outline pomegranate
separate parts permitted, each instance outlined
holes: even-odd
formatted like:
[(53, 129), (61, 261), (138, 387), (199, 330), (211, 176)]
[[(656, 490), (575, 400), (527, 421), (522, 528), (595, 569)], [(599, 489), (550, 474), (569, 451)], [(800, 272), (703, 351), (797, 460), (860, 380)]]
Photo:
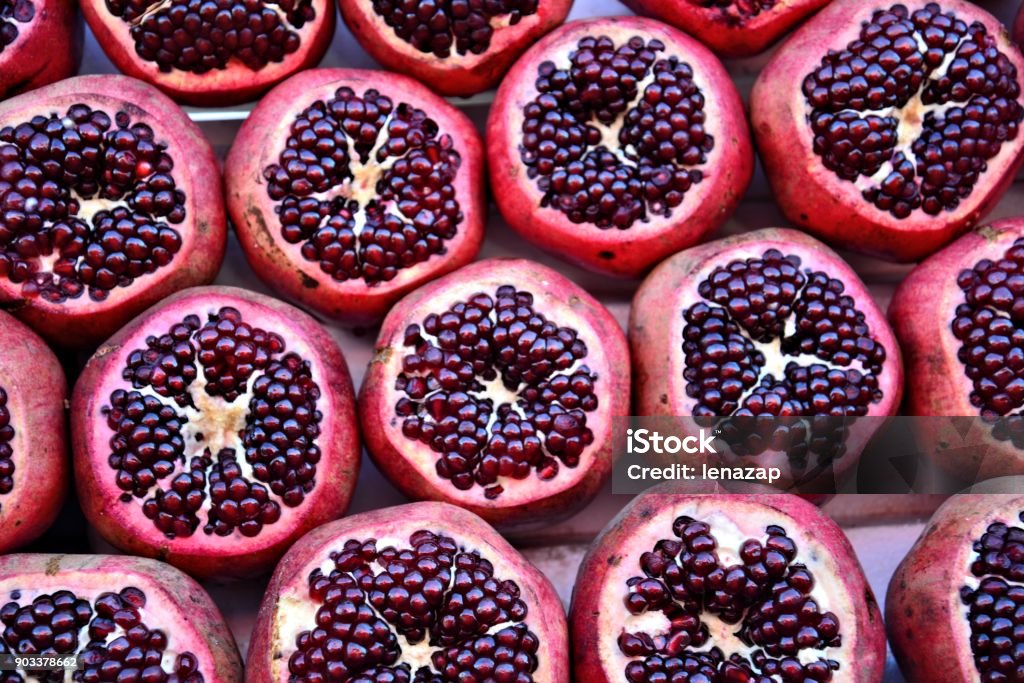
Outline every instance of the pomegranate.
[(1024, 4), (1022, 4), (1016, 16), (1012, 29), (1012, 36), (1014, 41), (1020, 46), (1024, 41)]
[(419, 285), (474, 260), (482, 241), (486, 208), (482, 181), (483, 153), (478, 134), (468, 118), (419, 83), (400, 75), (358, 70), (327, 69), (303, 72), (266, 95), (242, 126), (228, 156), (225, 170), (229, 212), (246, 256), (257, 274), (270, 286), (304, 305), (345, 322), (362, 324), (378, 321), (396, 300)]
[(693, 244), (717, 228), (734, 211), (752, 176), (753, 155), (743, 106), (730, 77), (715, 56), (689, 36), (658, 22), (634, 17), (614, 17), (569, 23), (542, 39), (516, 63), (500, 87), (488, 121), (487, 146), (494, 197), (507, 222), (525, 238), (583, 267), (618, 276), (635, 277), (668, 255)]
[(53, 343), (64, 346), (94, 347), (139, 312), (179, 289), (212, 281), (218, 270), (225, 250), (226, 224), (217, 160), (208, 142), (180, 108), (149, 85), (125, 77), (105, 75), (70, 79), (0, 103), (0, 302)]
[(0, 402), (0, 555), (35, 539), (53, 523), (62, 505), (68, 481), (65, 405), (67, 397), (67, 385), (60, 363), (41, 339), (30, 329), (7, 314), (0, 313)]
[(765, 50), (796, 25), (827, 4), (831, 0), (623, 0), (624, 4), (639, 14), (656, 18), (695, 36), (722, 58), (736, 58), (753, 56)]
[(83, 13), (100, 45), (117, 68), (125, 74), (151, 83), (179, 102), (202, 106), (225, 106), (253, 100), (294, 73), (318, 64), (325, 54), (334, 34), (336, 20), (333, 0), (81, 0)]
[(524, 260), (486, 260), (467, 266), (415, 291), (397, 304), (385, 319), (361, 390), (360, 411), (367, 449), (381, 470), (407, 497), (455, 503), (504, 528), (553, 521), (587, 504), (610, 473), (620, 431), (614, 427), (612, 418), (630, 413), (628, 351), (622, 330), (604, 307), (575, 284), (549, 268)]
[(899, 350), (885, 318), (856, 274), (839, 256), (814, 239), (792, 230), (766, 229), (712, 242), (685, 251), (665, 261), (645, 280), (635, 296), (631, 312), (630, 339), (636, 386), (636, 410), (639, 415), (718, 417), (717, 428), (730, 449), (724, 458), (734, 464), (755, 458), (758, 465), (781, 468), (784, 476), (779, 485), (832, 486), (853, 468), (870, 436), (882, 425), (878, 417), (896, 414), (902, 394), (902, 366)]
[(912, 262), (930, 254), (973, 225), (1000, 199), (1023, 160), (1024, 136), (1018, 135), (1024, 109), (1021, 103), (1020, 73), (1024, 59), (997, 20), (974, 4), (958, 0), (895, 2), (872, 0), (834, 0), (787, 41), (761, 73), (751, 95), (752, 123), (766, 171), (781, 210), (790, 221), (833, 244), (895, 260)]
[(82, 24), (74, 3), (67, 0), (0, 0), (0, 99), (38, 88), (72, 76), (77, 72), (82, 54)]
[(239, 289), (222, 287), (186, 289), (138, 317), (101, 347), (86, 366), (76, 386), (71, 407), (77, 490), (87, 518), (109, 542), (130, 553), (163, 559), (197, 576), (249, 577), (270, 568), (296, 538), (316, 526), (340, 516), (348, 506), (358, 469), (360, 454), (352, 386), (343, 355), (326, 331), (301, 311), (275, 300)]
[(342, 17), (362, 47), (387, 69), (405, 73), (427, 84), (438, 94), (453, 96), (470, 96), (497, 85), (511, 64), (536, 40), (564, 21), (572, 5), (572, 0), (431, 0), (425, 2), (411, 2), (400, 0), (339, 0)]
[(112, 556), (17, 554), (0, 557), (0, 653), (59, 658), (72, 655), (78, 658), (79, 670), (5, 670), (0, 678), (7, 683), (35, 680), (51, 683), (62, 681), (142, 681), (158, 683), (240, 683), (244, 680), (241, 662), (233, 637), (215, 604), (197, 583), (168, 565), (148, 559)]
[(247, 660), (248, 683), (345, 681), (382, 683), (451, 682), (569, 683), (567, 630), (564, 610), (550, 582), (488, 525), (468, 511), (447, 504), (417, 503), (365, 513), (322, 526), (298, 541), (278, 565), (261, 605)]
[(671, 486), (662, 486), (634, 499), (600, 535), (582, 562), (573, 596), (570, 618), (574, 679), (591, 683), (673, 681), (701, 681), (712, 683), (799, 681), (876, 683), (882, 679), (886, 653), (885, 634), (879, 610), (852, 548), (841, 529), (813, 505), (791, 495), (686, 495)]

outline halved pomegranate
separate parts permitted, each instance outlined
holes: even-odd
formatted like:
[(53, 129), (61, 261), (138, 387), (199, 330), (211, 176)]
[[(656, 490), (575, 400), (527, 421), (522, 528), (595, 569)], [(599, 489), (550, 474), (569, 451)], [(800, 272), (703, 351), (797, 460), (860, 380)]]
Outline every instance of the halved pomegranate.
[(1024, 58), (996, 19), (975, 5), (960, 0), (896, 3), (879, 0), (835, 0), (795, 33), (760, 74), (750, 99), (753, 127), (767, 174), (782, 212), (792, 222), (833, 244), (899, 261), (914, 261), (930, 254), (973, 225), (994, 206), (1011, 182), (1024, 157), (1024, 137), (1018, 133), (1023, 116), (1020, 82)]
[(633, 500), (601, 534), (580, 566), (570, 614), (574, 680), (590, 683), (684, 681), (715, 683), (825, 682), (876, 683), (882, 680), (886, 653), (885, 634), (879, 610), (854, 551), (840, 527), (811, 504), (790, 495), (689, 495), (677, 493), (673, 486), (662, 486)]
[(248, 683), (344, 681), (382, 683), (430, 682), (435, 683), (568, 683), (568, 640), (564, 609), (549, 581), (481, 519), (458, 507), (434, 503), (416, 503), (365, 513), (322, 526), (295, 544), (276, 569), (261, 606), (247, 661)]
[(467, 117), (421, 84), (401, 75), (359, 70), (326, 69), (300, 73), (264, 97), (240, 130), (228, 156), (225, 169), (229, 211), (248, 262), (267, 285), (310, 308), (349, 323), (377, 322), (397, 299), (419, 285), (474, 260), (482, 242), (486, 210), (483, 183), (483, 153), (478, 134)]
[(79, 668), (44, 670), (6, 669), (2, 678), (7, 683), (36, 680), (51, 683), (67, 680), (90, 681), (205, 683), (241, 683), (244, 677), (240, 657), (229, 628), (212, 600), (196, 582), (170, 566), (152, 560), (117, 556), (17, 554), (0, 557), (0, 653), (7, 655), (34, 655), (48, 658), (77, 657)]
[(151, 83), (179, 102), (202, 106), (225, 106), (253, 100), (294, 73), (319, 64), (334, 35), (336, 20), (333, 0), (81, 0), (83, 13), (100, 45), (117, 68), (125, 74)]
[(72, 76), (78, 71), (82, 54), (83, 28), (75, 3), (68, 0), (0, 0), (0, 99), (38, 88)]
[(26, 321), (48, 340), (61, 346), (88, 347), (99, 343), (139, 312), (179, 289), (211, 281), (219, 269), (225, 249), (226, 226), (218, 163), (208, 142), (180, 108), (154, 88), (131, 78), (105, 75), (73, 78), (0, 103), (0, 305)]
[(427, 84), (438, 94), (453, 96), (469, 96), (495, 86), (514, 61), (536, 40), (564, 21), (572, 5), (572, 0), (430, 0), (423, 3), (404, 0), (339, 0), (342, 17), (362, 47), (387, 69), (405, 73)]
[(752, 175), (753, 156), (744, 109), (731, 79), (717, 58), (691, 37), (658, 22), (629, 16), (571, 22), (540, 41), (518, 61), (503, 81), (489, 116), (487, 142), (491, 182), (498, 207), (508, 223), (527, 239), (572, 262), (596, 271), (634, 278), (665, 257), (700, 240), (723, 223), (739, 203)]
[(300, 310), (266, 297), (231, 287), (187, 289), (141, 315), (102, 346), (87, 364), (75, 388), (71, 409), (77, 490), (85, 515), (107, 541), (128, 552), (165, 560), (197, 576), (249, 577), (268, 569), (298, 537), (318, 525), (341, 516), (347, 507), (358, 471), (360, 453), (352, 385), (342, 353), (325, 329)]
[(900, 404), (903, 376), (899, 350), (886, 320), (853, 270), (836, 254), (814, 239), (792, 230), (766, 229), (716, 241), (682, 252), (658, 266), (637, 291), (631, 311), (630, 338), (636, 386), (636, 412), (641, 415), (729, 419), (716, 421), (721, 437), (731, 448), (725, 459), (731, 463), (783, 468), (782, 485), (834, 485), (855, 465), (867, 441), (882, 424), (878, 417), (894, 415)]
[(656, 18), (689, 33), (711, 48), (719, 56), (727, 58), (749, 57), (762, 52), (800, 22), (830, 2), (832, 0), (623, 0), (624, 4), (639, 14)]
[(0, 312), (0, 455), (0, 554), (26, 544), (42, 534), (55, 520), (65, 497), (69, 476), (69, 468), (66, 435), (66, 416), (67, 384), (59, 361), (41, 339), (29, 328), (10, 316)]
[(360, 412), (367, 449), (383, 473), (409, 497), (455, 503), (505, 528), (535, 522), (549, 523), (586, 505), (609, 475), (619, 435), (612, 418), (629, 414), (628, 348), (622, 330), (606, 309), (580, 287), (549, 268), (524, 260), (495, 260), (477, 262), (422, 287), (400, 301), (385, 319), (360, 394)]

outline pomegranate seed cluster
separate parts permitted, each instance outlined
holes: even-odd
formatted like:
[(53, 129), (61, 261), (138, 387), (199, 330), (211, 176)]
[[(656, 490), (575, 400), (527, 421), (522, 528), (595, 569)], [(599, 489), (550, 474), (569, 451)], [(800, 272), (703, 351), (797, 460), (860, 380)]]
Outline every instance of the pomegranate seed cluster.
[(635, 36), (621, 45), (604, 35), (581, 39), (564, 67), (548, 61), (539, 66), (536, 98), (525, 106), (520, 156), (543, 195), (541, 204), (564, 213), (574, 224), (588, 223), (602, 229), (626, 229), (653, 216), (670, 216), (692, 186), (703, 181), (703, 167), (716, 141), (705, 129), (705, 96), (695, 83), (692, 66), (674, 56), (658, 56), (666, 50), (664, 43)]
[[(859, 38), (849, 43), (845, 49), (828, 52), (817, 69), (806, 77), (802, 88), (809, 106), (815, 151), (826, 168), (845, 180), (865, 186), (863, 197), (877, 208), (897, 218), (907, 218), (917, 209), (933, 216), (956, 208), (971, 192), (1004, 142), (1016, 139), (1023, 114), (1016, 66), (997, 48), (997, 41), (980, 22), (966, 23), (951, 12), (943, 12), (939, 3), (930, 3), (912, 12), (902, 3), (876, 12), (863, 24)], [(910, 144), (900, 143), (909, 125), (921, 128)]]
[(21, 285), (22, 296), (59, 303), (82, 296), (87, 291), (92, 300), (103, 301), (114, 288), (129, 286), (134, 280), (168, 265), (182, 246), (181, 234), (172, 226), (185, 220), (185, 194), (177, 188), (172, 172), (175, 164), (149, 125), (133, 121), (129, 113), (120, 110), (112, 117), (106, 112), (78, 103), (62, 114), (39, 115), (19, 124), (0, 126), (0, 276)]
[(226, 68), (231, 60), (237, 60), (255, 72), (272, 63), (279, 63), (300, 48), (301, 39), (297, 31), (317, 17), (312, 0), (106, 0), (107, 9), (127, 24), (138, 55), (144, 60), (155, 63), (162, 72), (181, 71), (199, 74)]
[[(841, 647), (840, 622), (835, 614), (822, 610), (812, 595), (816, 580), (806, 566), (796, 562), (798, 547), (781, 526), (767, 526), (764, 540), (747, 539), (735, 550), (740, 562), (728, 567), (719, 558), (719, 543), (710, 524), (683, 515), (673, 521), (673, 538), (659, 541), (652, 551), (643, 553), (638, 562), (643, 575), (629, 578), (625, 606), (632, 616), (660, 612), (670, 624), (664, 633), (631, 632), (624, 630), (617, 641), (621, 652), (632, 659), (625, 668), (625, 680), (633, 683), (699, 681), (714, 683), (792, 681), (831, 681), (840, 664), (826, 657), (828, 649)], [(747, 653), (727, 653), (712, 640), (710, 629), (701, 616), (707, 614), (730, 626), (738, 625), (736, 636)]]
[(0, 0), (0, 54), (19, 37), (19, 23), (23, 24), (32, 20), (35, 15), (35, 8), (32, 0)]
[(461, 161), (450, 135), (440, 133), (437, 123), (421, 110), (404, 103), (396, 103), (372, 88), (361, 97), (344, 86), (330, 100), (314, 102), (296, 118), (278, 163), (264, 169), (268, 194), (275, 202), (283, 236), (290, 244), (301, 244), (302, 256), (338, 281), (362, 279), (370, 285), (394, 279), (400, 271), (446, 252), (446, 241), (454, 238), (463, 217), (454, 185)]
[(449, 58), (454, 50), (460, 55), (485, 53), (490, 46), (496, 21), (510, 25), (517, 25), (524, 16), (536, 14), (540, 0), (372, 0), (374, 12), (382, 18), (398, 37), (422, 52), (432, 54), (439, 58)]
[(693, 3), (703, 7), (720, 9), (723, 15), (740, 20), (749, 19), (771, 10), (778, 4), (778, 0), (689, 0)]
[[(13, 448), (12, 444), (15, 434), (11, 418), (10, 408), (6, 391), (0, 386), (0, 496), (12, 492), (14, 483), (13, 478), (15, 469)], [(2, 504), (0, 504), (0, 510), (2, 510)]]
[[(98, 683), (102, 681), (119, 681), (123, 683), (200, 683), (204, 681), (196, 656), (190, 652), (178, 653), (168, 671), (163, 662), (168, 645), (167, 635), (163, 630), (147, 627), (142, 618), (147, 599), (143, 591), (130, 585), (119, 592), (104, 592), (91, 601), (77, 596), (70, 589), (37, 596), (29, 603), (18, 591), (10, 592), (9, 601), (0, 608), (0, 653), (52, 655), (78, 655), (81, 668), (72, 672), (71, 680), (77, 683)], [(33, 680), (57, 683), (65, 680), (65, 671), (34, 672)], [(26, 679), (16, 671), (0, 672), (0, 683), (25, 683)]]
[[(363, 683), (461, 683), (465, 681), (507, 681), (511, 683), (533, 683), (538, 661), (539, 639), (526, 622), (528, 609), (515, 582), (494, 577), (494, 566), (477, 552), (461, 548), (453, 538), (422, 529), (410, 535), (407, 548), (382, 547), (374, 540), (349, 540), (329, 557), (333, 566), (327, 574), (318, 567), (309, 576), (309, 596), (317, 605), (316, 626), (296, 636), (296, 649), (289, 659), (290, 681), (309, 683), (344, 681)], [(405, 658), (410, 648), (428, 648), (430, 665), (415, 669)]]
[[(146, 346), (129, 353), (123, 375), (133, 388), (114, 390), (104, 411), (111, 432), (109, 464), (125, 504), (139, 498), (144, 515), (169, 537), (189, 537), (198, 530), (205, 509), (204, 533), (227, 537), (236, 531), (247, 538), (258, 535), (264, 526), (279, 521), (282, 505), (297, 508), (316, 484), (316, 467), (322, 454), (317, 444), (322, 416), (316, 405), (321, 391), (312, 377), (310, 363), (295, 353), (287, 353), (280, 335), (251, 326), (237, 309), (224, 307), (204, 321), (197, 315), (188, 315), (162, 335), (147, 337)], [(231, 413), (230, 404), (243, 403), (238, 424), (227, 426), (204, 420), (203, 406)], [(206, 426), (227, 432), (219, 435), (202, 432)], [(214, 449), (214, 441), (235, 444)]]
[[(587, 357), (587, 346), (574, 329), (555, 324), (534, 308), (534, 295), (503, 284), (492, 294), (480, 292), (407, 328), (403, 344), (408, 350), (395, 386), (402, 395), (394, 408), (406, 437), (427, 444), (438, 456), (436, 473), (462, 491), (483, 485), (487, 498), (497, 498), (504, 490), (500, 477), (522, 480), (534, 473), (544, 482), (557, 476), (560, 464), (576, 468), (586, 447), (593, 442), (586, 415), (599, 407), (595, 387), (599, 377), (581, 362)], [(497, 402), (490, 396), (489, 386), (500, 382), (502, 394), (513, 393), (515, 402)]]

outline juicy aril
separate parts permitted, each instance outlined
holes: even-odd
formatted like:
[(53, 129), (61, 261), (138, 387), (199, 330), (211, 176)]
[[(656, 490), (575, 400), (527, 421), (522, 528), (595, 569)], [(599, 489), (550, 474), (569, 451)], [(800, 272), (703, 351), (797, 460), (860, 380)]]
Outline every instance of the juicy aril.
[(677, 254), (656, 268), (636, 293), (631, 312), (630, 333), (638, 415), (719, 418), (720, 437), (730, 445), (729, 462), (783, 468), (783, 485), (820, 483), (831, 486), (855, 465), (867, 441), (881, 425), (880, 417), (893, 415), (900, 404), (903, 374), (899, 349), (883, 315), (858, 277), (839, 256), (812, 238), (791, 230), (767, 229), (708, 243)]
[(917, 260), (935, 251), (978, 221), (997, 202), (1012, 181), (1024, 153), (1020, 80), (1024, 59), (996, 19), (973, 4), (959, 0), (900, 2), (835, 0), (786, 42), (758, 78), (751, 97), (752, 122), (762, 158), (779, 206), (789, 220), (831, 243), (900, 261)]
[(460, 0), (456, 2), (410, 2), (399, 0), (338, 0), (343, 19), (362, 47), (387, 69), (406, 73), (429, 85), (434, 91), (444, 95), (469, 96), (495, 86), (518, 56), (539, 38), (564, 21), (572, 5), (572, 0)]
[(602, 305), (572, 282), (544, 266), (521, 260), (487, 260), (470, 265), (419, 289), (399, 302), (385, 319), (360, 393), (360, 413), (368, 451), (384, 474), (410, 498), (453, 502), (503, 526), (552, 521), (577, 509), (593, 497), (610, 472), (618, 434), (612, 418), (629, 414), (628, 350), (621, 328)]
[(474, 260), (482, 240), (486, 209), (483, 191), (483, 153), (477, 132), (466, 116), (414, 80), (399, 75), (359, 70), (323, 69), (298, 74), (264, 97), (240, 130), (228, 156), (225, 169), (229, 212), (250, 265), (269, 286), (313, 309), (354, 324), (378, 321), (396, 300), (415, 287)]
[(75, 3), (68, 0), (0, 0), (0, 99), (38, 88), (69, 77), (77, 73), (82, 53), (82, 27)]
[(38, 681), (56, 683), (66, 680), (162, 683), (241, 683), (244, 675), (233, 637), (214, 603), (198, 584), (182, 573), (162, 563), (140, 558), (93, 555), (48, 555), (17, 554), (0, 557), (0, 653), (7, 655), (33, 655), (49, 658), (78, 657), (79, 669), (45, 671), (16, 669), (4, 672), (4, 682)]
[(719, 226), (734, 211), (751, 178), (753, 157), (743, 105), (725, 68), (706, 48), (679, 31), (654, 21), (627, 16), (568, 23), (539, 42), (518, 61), (503, 81), (489, 117), (487, 144), (491, 181), (496, 202), (507, 222), (527, 239), (581, 266), (613, 275), (635, 277), (671, 253), (696, 243)]
[(269, 568), (299, 535), (344, 513), (354, 486), (360, 454), (351, 381), (341, 352), (324, 329), (301, 311), (267, 297), (232, 288), (193, 288), (180, 293), (137, 318), (100, 348), (86, 366), (76, 386), (71, 407), (77, 491), (86, 517), (109, 542), (130, 553), (161, 558), (198, 576), (251, 576)]
[(574, 679), (591, 683), (674, 681), (721, 683), (795, 681), (878, 683), (884, 670), (886, 647), (881, 615), (851, 545), (838, 526), (814, 506), (792, 495), (686, 495), (664, 486), (636, 498), (600, 535), (580, 566), (570, 616)]
[(323, 58), (334, 34), (336, 20), (333, 0), (81, 0), (83, 13), (103, 50), (121, 72), (151, 83), (178, 101), (199, 106), (224, 106), (253, 100), (275, 84), (299, 71), (316, 65)]
[(320, 527), (296, 543), (277, 567), (261, 606), (249, 650), (246, 675), (249, 683), (299, 681), (352, 681), (380, 683), (451, 682), (569, 683), (567, 636), (564, 609), (549, 581), (481, 519), (459, 508), (437, 503), (418, 503), (365, 513)]
[(35, 539), (51, 525), (58, 513), (66, 492), (69, 474), (65, 418), (67, 385), (59, 362), (42, 340), (26, 326), (4, 313), (0, 313), (0, 453), (0, 555)]
[(15, 313), (50, 341), (61, 346), (86, 347), (97, 344), (141, 311), (177, 290), (212, 280), (222, 261), (227, 233), (217, 159), (198, 127), (174, 103), (147, 84), (120, 76), (84, 76), (61, 82), (0, 103), (0, 305)]

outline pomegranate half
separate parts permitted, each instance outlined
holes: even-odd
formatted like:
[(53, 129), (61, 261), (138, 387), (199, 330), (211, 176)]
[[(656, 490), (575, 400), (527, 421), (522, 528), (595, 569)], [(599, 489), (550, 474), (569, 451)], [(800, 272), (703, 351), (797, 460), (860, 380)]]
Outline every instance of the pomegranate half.
[(151, 83), (179, 102), (201, 106), (226, 106), (254, 100), (273, 86), (298, 71), (315, 66), (323, 58), (333, 38), (336, 22), (334, 0), (90, 0), (80, 0), (83, 13), (99, 44), (113, 63), (122, 73)]
[(568, 683), (568, 640), (564, 609), (549, 581), (487, 524), (462, 508), (436, 503), (417, 503), (360, 514), (320, 527), (297, 542), (278, 565), (261, 605), (247, 660), (247, 683), (323, 681), (467, 683), (471, 682)]
[(360, 452), (352, 385), (342, 353), (325, 329), (299, 310), (264, 296), (231, 287), (187, 289), (139, 316), (99, 349), (81, 373), (72, 400), (72, 430), (77, 491), (86, 517), (107, 541), (130, 553), (162, 559), (197, 576), (247, 577), (267, 570), (300, 535), (345, 513), (358, 471)]
[(551, 269), (528, 261), (495, 259), (478, 262), (428, 284), (402, 299), (385, 318), (360, 394), (360, 412), (367, 449), (381, 471), (408, 497), (455, 503), (502, 527), (554, 521), (584, 506), (609, 476), (619, 434), (612, 419), (630, 413), (628, 351), (624, 333), (606, 309), (582, 289)]
[(723, 457), (730, 463), (782, 468), (781, 486), (835, 486), (856, 463), (860, 453), (885, 416), (894, 415), (900, 404), (903, 376), (899, 347), (882, 313), (857, 275), (838, 255), (814, 239), (793, 230), (765, 229), (696, 246), (665, 261), (646, 279), (634, 297), (629, 328), (638, 415), (725, 418), (716, 425), (731, 451)]
[(420, 84), (402, 75), (360, 70), (326, 69), (303, 72), (266, 95), (241, 128), (228, 156), (225, 170), (229, 213), (252, 269), (271, 287), (303, 305), (344, 322), (362, 324), (378, 321), (399, 297), (423, 283), (474, 260), (482, 242), (486, 208), (483, 184), (483, 153), (478, 134), (466, 116)]
[(855, 553), (841, 529), (813, 505), (791, 495), (689, 495), (677, 493), (673, 486), (662, 486), (634, 499), (600, 535), (582, 562), (575, 586), (570, 616), (574, 680), (590, 683), (684, 681), (769, 683), (775, 681), (876, 683), (882, 680), (887, 647), (881, 615)]
[(81, 61), (83, 36), (82, 23), (74, 2), (67, 0), (0, 0), (0, 99), (26, 92), (72, 76), (77, 72)]
[(450, 96), (471, 96), (495, 86), (518, 56), (539, 38), (564, 21), (572, 5), (572, 0), (501, 0), (445, 2), (407, 2), (400, 0), (338, 0), (342, 17), (362, 47), (385, 68), (407, 74), (423, 82), (439, 94)]
[(229, 628), (212, 600), (197, 583), (174, 568), (152, 560), (121, 556), (16, 554), (0, 557), (0, 653), (58, 658), (76, 656), (79, 668), (48, 670), (5, 670), (3, 680), (7, 683), (26, 681), (120, 681), (200, 683), (242, 683), (244, 677), (239, 654)]
[(720, 226), (736, 207), (751, 180), (753, 156), (743, 105), (730, 77), (716, 57), (694, 39), (660, 22), (632, 17), (611, 17), (569, 23), (543, 38), (517, 62), (502, 83), (489, 116), (487, 142), (491, 183), (498, 207), (510, 226), (525, 238), (578, 265), (615, 276), (636, 277), (668, 255), (696, 243)]
[(970, 2), (951, 0), (896, 3), (878, 0), (834, 0), (788, 40), (759, 75), (751, 96), (751, 118), (759, 149), (778, 204), (789, 221), (833, 244), (898, 261), (913, 261), (929, 255), (978, 222), (1004, 194), (1024, 158), (1024, 138), (1019, 131), (1024, 114), (1020, 83), (1024, 57), (1010, 41), (1007, 31), (994, 17)]
[(49, 528), (59, 513), (68, 487), (69, 469), (66, 430), (67, 383), (59, 361), (45, 344), (32, 330), (9, 315), (0, 312), (0, 446), (0, 555), (31, 542)]

